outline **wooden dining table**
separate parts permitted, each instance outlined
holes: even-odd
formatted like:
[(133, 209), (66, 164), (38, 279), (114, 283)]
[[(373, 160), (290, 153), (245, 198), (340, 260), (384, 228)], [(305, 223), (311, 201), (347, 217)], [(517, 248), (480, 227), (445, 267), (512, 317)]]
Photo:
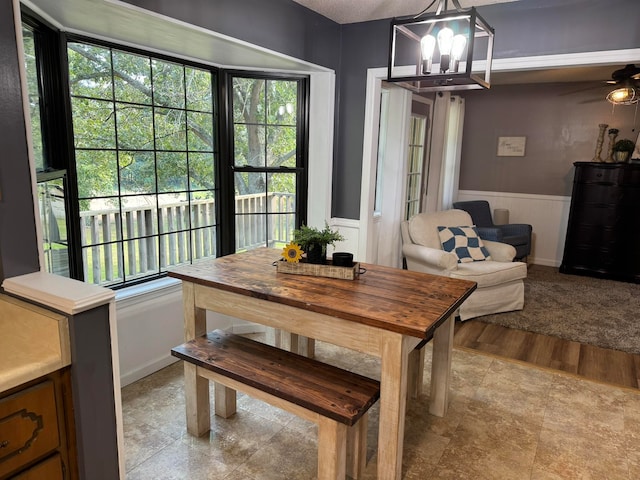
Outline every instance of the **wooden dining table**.
[[(370, 264), (359, 264), (365, 271), (352, 280), (279, 273), (274, 262), (281, 260), (281, 250), (264, 248), (254, 250), (178, 267), (169, 272), (169, 276), (182, 280), (185, 342), (206, 333), (206, 311), (212, 311), (372, 355), (381, 359), (381, 389), (378, 439), (377, 476), (381, 479), (400, 479), (401, 474), (408, 375), (411, 351), (433, 337), (430, 403), (429, 412), (443, 417), (447, 410), (452, 355), (454, 312), (476, 287), (474, 282)], [(210, 428), (208, 381), (196, 375), (195, 370), (185, 368), (186, 411), (188, 433), (198, 436), (205, 434)]]

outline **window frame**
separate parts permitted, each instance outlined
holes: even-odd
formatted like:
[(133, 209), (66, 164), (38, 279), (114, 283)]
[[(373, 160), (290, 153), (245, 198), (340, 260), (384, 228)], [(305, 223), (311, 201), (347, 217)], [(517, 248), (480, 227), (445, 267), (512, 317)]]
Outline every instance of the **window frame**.
[[(224, 123), (221, 145), (224, 152), (222, 156), (225, 161), (221, 169), (222, 176), (221, 181), (226, 186), (225, 195), (222, 201), (223, 212), (231, 217), (227, 219), (234, 228), (226, 229), (223, 233), (222, 244), (224, 248), (224, 255), (236, 253), (235, 220), (237, 213), (235, 209), (235, 173), (247, 172), (252, 173), (264, 173), (296, 172), (296, 188), (295, 229), (307, 223), (308, 181), (309, 107), (310, 80), (308, 75), (227, 69), (223, 70), (221, 94), (224, 98), (226, 114), (220, 118)], [(258, 168), (249, 166), (245, 167), (235, 166), (234, 147), (235, 124), (233, 116), (233, 81), (235, 77), (262, 80), (273, 80), (294, 81), (298, 82), (298, 98), (296, 116), (297, 121), (296, 128), (296, 167), (287, 168), (277, 167), (270, 167)]]

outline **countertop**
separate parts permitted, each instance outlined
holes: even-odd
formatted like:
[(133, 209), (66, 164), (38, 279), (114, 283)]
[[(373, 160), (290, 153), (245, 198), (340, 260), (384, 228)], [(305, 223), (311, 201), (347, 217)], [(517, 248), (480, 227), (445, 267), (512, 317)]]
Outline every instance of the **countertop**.
[(0, 294), (0, 361), (0, 393), (57, 370), (70, 364), (70, 351), (68, 321), (67, 317), (52, 312), (9, 296)]

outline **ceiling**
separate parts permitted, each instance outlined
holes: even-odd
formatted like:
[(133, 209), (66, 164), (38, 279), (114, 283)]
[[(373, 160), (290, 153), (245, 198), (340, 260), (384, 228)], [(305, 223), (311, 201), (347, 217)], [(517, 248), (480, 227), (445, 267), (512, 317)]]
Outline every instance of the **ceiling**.
[[(340, 24), (352, 23), (418, 14), (422, 12), (433, 0), (292, 0)], [(518, 0), (459, 0), (462, 8), (476, 7), (491, 4), (512, 2)], [(454, 9), (453, 3), (449, 1), (448, 10)], [(436, 7), (432, 6), (428, 11), (434, 13)]]

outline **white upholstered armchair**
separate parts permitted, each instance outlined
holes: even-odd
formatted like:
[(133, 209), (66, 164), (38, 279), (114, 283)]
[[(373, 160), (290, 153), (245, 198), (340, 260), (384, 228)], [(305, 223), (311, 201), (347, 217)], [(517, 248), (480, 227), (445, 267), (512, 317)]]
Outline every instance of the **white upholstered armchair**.
[(421, 213), (402, 223), (403, 253), (408, 269), (428, 273), (473, 281), (477, 282), (477, 288), (460, 308), (458, 314), (462, 320), (489, 314), (523, 309), (524, 303), (524, 285), (523, 280), (527, 274), (526, 263), (513, 261), (516, 251), (511, 245), (484, 240), (484, 254), (490, 254), (490, 259), (474, 261), (469, 258), (463, 258), (461, 263), (459, 259), (460, 252), (455, 250), (450, 252), (444, 250), (440, 230), (448, 230), (441, 227), (469, 227), (473, 225), (470, 215), (463, 210), (449, 210), (433, 213)]

